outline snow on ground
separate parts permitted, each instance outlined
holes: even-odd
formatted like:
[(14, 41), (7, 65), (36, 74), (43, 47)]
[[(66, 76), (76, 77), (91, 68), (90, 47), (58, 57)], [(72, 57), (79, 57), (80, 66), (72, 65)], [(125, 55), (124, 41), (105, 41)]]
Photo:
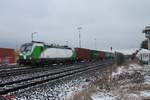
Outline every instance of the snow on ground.
[(138, 50), (140, 49), (138, 48), (132, 48), (130, 49), (125, 49), (113, 50), (115, 51), (123, 53), (125, 55), (131, 55), (137, 51)]
[(90, 97), (94, 100), (115, 100), (115, 96), (113, 94), (109, 93), (107, 93), (107, 90), (105, 93), (105, 89), (103, 92), (99, 92), (91, 96), (93, 97)]
[(104, 90), (98, 89), (96, 93), (92, 94), (91, 98), (94, 100), (142, 100), (144, 99), (149, 100), (150, 98), (150, 66), (143, 66), (136, 64), (131, 64), (128, 66), (122, 66), (116, 69), (116, 71), (112, 72), (112, 84), (113, 84), (110, 90), (102, 89)]
[(51, 83), (51, 82), (35, 87), (34, 87), (31, 89), (26, 90), (18, 92), (17, 94), (16, 92), (17, 98), (19, 100), (69, 100), (68, 98), (74, 93), (81, 90), (85, 88), (89, 85), (90, 81), (87, 80), (86, 77), (89, 77), (89, 79), (93, 79), (95, 78), (91, 75), (85, 74), (87, 75), (78, 75), (75, 77), (71, 77), (67, 79), (64, 79), (57, 81)]
[(124, 72), (125, 71), (124, 68), (123, 70), (124, 66), (120, 66), (122, 67), (117, 68), (116, 72), (114, 72), (112, 73), (112, 77), (116, 77), (115, 76), (120, 74)]
[[(76, 100), (72, 98), (75, 94), (80, 94), (81, 91), (81, 94), (83, 90), (88, 89), (91, 85), (92, 84), (98, 84), (95, 92), (90, 95), (89, 95), (91, 99), (88, 100), (139, 100), (150, 98), (150, 66), (143, 66), (133, 63), (131, 64), (118, 67), (117, 66), (109, 72), (108, 73), (104, 71), (104, 73), (100, 72), (95, 72), (78, 75), (70, 77), (57, 81), (53, 82), (49, 82), (44, 84), (20, 91), (14, 94), (16, 95), (18, 100), (71, 100)], [(98, 78), (102, 79), (99, 81), (100, 83), (97, 83), (97, 82)], [(105, 78), (105, 73), (107, 77), (108, 76), (110, 75), (110, 79), (109, 77)], [(101, 83), (103, 80), (106, 83)], [(107, 78), (111, 80), (108, 81)], [(88, 99), (82, 99), (83, 100), (87, 100)], [(78, 100), (82, 100), (81, 99), (78, 99)]]

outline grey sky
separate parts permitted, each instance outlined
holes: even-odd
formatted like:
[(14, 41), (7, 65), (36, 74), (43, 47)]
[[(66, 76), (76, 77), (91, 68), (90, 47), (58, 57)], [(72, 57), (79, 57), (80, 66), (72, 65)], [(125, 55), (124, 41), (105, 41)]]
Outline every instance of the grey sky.
[(144, 34), (140, 33), (145, 26), (150, 24), (150, 0), (0, 0), (0, 47), (15, 47), (20, 45), (25, 42), (29, 42), (31, 39), (31, 32), (37, 32), (39, 33), (34, 35), (34, 39), (36, 40), (61, 44), (66, 44), (66, 41), (69, 41), (69, 45), (74, 46), (78, 46), (78, 34), (77, 27), (80, 26), (84, 28), (81, 30), (82, 40), (82, 46), (88, 48), (94, 48), (94, 37), (97, 41), (97, 48), (102, 49), (107, 49), (111, 46), (114, 48), (134, 48), (139, 47), (140, 43), (144, 38)]

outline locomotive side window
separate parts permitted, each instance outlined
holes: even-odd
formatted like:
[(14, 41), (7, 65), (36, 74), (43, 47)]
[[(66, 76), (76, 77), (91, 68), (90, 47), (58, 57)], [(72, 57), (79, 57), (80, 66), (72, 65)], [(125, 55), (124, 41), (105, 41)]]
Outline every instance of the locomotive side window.
[(27, 52), (32, 50), (32, 45), (30, 45), (26, 47), (25, 51)]
[(21, 46), (20, 51), (23, 52), (30, 52), (32, 49), (32, 44), (31, 43), (29, 44), (25, 44)]
[(22, 52), (25, 50), (26, 46), (24, 45), (22, 45), (20, 49), (21, 53)]

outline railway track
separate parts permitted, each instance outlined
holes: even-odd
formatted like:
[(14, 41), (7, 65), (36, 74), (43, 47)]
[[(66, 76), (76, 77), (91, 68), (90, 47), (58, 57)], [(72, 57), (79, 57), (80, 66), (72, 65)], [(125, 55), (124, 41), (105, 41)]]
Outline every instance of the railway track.
[(77, 63), (76, 65), (74, 64), (64, 65), (51, 66), (37, 67), (27, 67), (19, 69), (15, 69), (3, 71), (0, 71), (0, 78), (9, 77), (10, 76), (14, 76), (26, 74), (34, 73), (46, 71), (57, 69), (62, 67), (65, 68), (71, 66), (75, 66), (73, 65), (77, 66), (78, 65), (85, 65), (85, 63)]
[[(19, 71), (24, 70), (31, 69), (33, 67), (29, 66), (25, 66), (13, 65), (4, 65), (0, 66), (0, 75), (3, 77), (7, 76), (8, 75), (8, 76), (9, 76), (11, 72)], [(8, 74), (7, 75), (4, 74), (4, 73)], [(1, 78), (1, 77), (0, 76), (0, 78)]]
[[(25, 73), (18, 72), (16, 73), (12, 73), (8, 75), (7, 73), (8, 73), (7, 71), (4, 75), (3, 73), (1, 77), (0, 76), (1, 82), (0, 81), (1, 85), (3, 83), (14, 81), (27, 78), (35, 76), (44, 75), (44, 74), (58, 70), (61, 70), (69, 68), (76, 66), (77, 67), (78, 66), (79, 67), (83, 66), (90, 65), (98, 63), (99, 62), (91, 62), (93, 63), (90, 62), (88, 63), (84, 63), (74, 64), (61, 66), (57, 66), (44, 68), (40, 69), (37, 71), (33, 69), (32, 74), (31, 72)], [(6, 75), (11, 77), (2, 77)], [(20, 75), (15, 75), (18, 74)]]
[(28, 78), (20, 80), (9, 82), (1, 84), (0, 85), (0, 95), (2, 95), (17, 91), (23, 89), (37, 85), (48, 82), (56, 81), (56, 80), (67, 77), (71, 75), (71, 76), (74, 75), (89, 71), (94, 70), (105, 68), (104, 66), (114, 64), (111, 62), (108, 63), (104, 62), (106, 63), (91, 65), (84, 66), (80, 67), (82, 66), (72, 67), (66, 68), (59, 70), (52, 70), (54, 71), (47, 74), (39, 76), (35, 76), (31, 78)]
[[(11, 75), (11, 73), (20, 72), (28, 70), (33, 69), (32, 67), (24, 67), (22, 68), (16, 68), (8, 69), (4, 69), (0, 70), (0, 77), (3, 77)], [(5, 74), (6, 74), (6, 75), (5, 76)]]
[(27, 68), (16, 69), (10, 70), (0, 71), (0, 78), (4, 78), (5, 77), (18, 75), (32, 73), (33, 72), (37, 72), (44, 71), (44, 68), (46, 70), (44, 67), (42, 71), (41, 68), (35, 68), (29, 67)]
[[(51, 75), (56, 74), (61, 70), (61, 71), (68, 70), (75, 68), (81, 68), (81, 66), (75, 66), (77, 67), (73, 66), (67, 66), (69, 67), (64, 67), (57, 69), (59, 68), (52, 69), (54, 70), (49, 70), (49, 72), (50, 74), (38, 75), (34, 77), (30, 78), (22, 79), (14, 81), (2, 83), (1, 82), (0, 87), (6, 85), (17, 83), (28, 80), (30, 80), (42, 77), (47, 76), (49, 76), (51, 74)], [(94, 62), (94, 64), (92, 63), (93, 64), (84, 65), (84, 67), (89, 66), (91, 66), (95, 64)]]
[[(24, 66), (19, 66), (16, 64), (12, 65), (2, 65), (0, 66), (0, 70), (4, 70), (15, 69), (20, 68), (24, 68)], [(27, 67), (27, 66), (26, 65), (26, 67)]]

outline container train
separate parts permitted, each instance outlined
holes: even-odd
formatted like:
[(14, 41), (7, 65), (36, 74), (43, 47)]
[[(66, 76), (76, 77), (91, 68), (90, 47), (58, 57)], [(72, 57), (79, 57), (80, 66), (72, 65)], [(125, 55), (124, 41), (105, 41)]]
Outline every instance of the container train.
[(95, 61), (100, 60), (98, 61), (110, 60), (114, 59), (114, 54), (110, 52), (100, 51), (87, 49), (85, 48), (70, 48), (67, 46), (62, 46), (48, 45), (43, 42), (32, 41), (31, 43), (26, 43), (22, 45), (20, 49), (20, 53), (19, 57), (18, 64), (23, 65), (48, 65), (58, 63), (71, 63), (85, 61)]

